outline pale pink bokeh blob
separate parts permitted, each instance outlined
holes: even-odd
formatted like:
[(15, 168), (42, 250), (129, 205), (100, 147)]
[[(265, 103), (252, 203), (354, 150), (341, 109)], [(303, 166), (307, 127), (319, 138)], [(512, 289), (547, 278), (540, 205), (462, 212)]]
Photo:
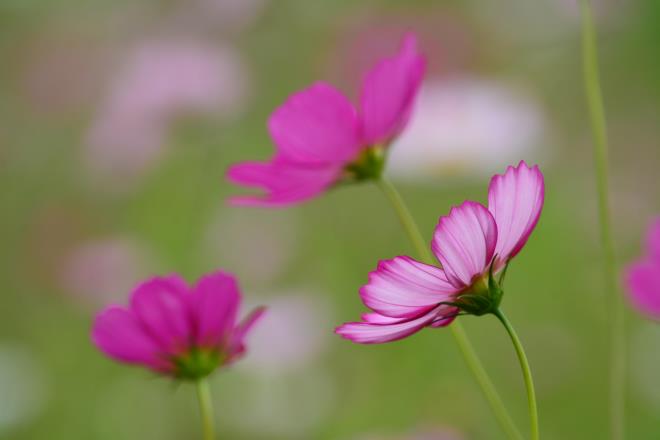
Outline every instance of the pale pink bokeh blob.
[(171, 126), (179, 116), (204, 114), (217, 119), (226, 119), (239, 114), (244, 104), (248, 89), (248, 73), (238, 52), (229, 45), (216, 45), (194, 39), (180, 39), (172, 38), (142, 42), (130, 51), (109, 85), (108, 93), (92, 123), (86, 141), (84, 160), (93, 179), (106, 179), (119, 186), (127, 184), (152, 166), (162, 156), (169, 137)]
[(97, 239), (82, 243), (72, 249), (64, 257), (60, 272), (62, 288), (74, 298), (86, 306), (102, 306), (119, 300), (125, 297), (127, 291), (142, 277), (149, 273), (153, 263), (148, 251), (136, 241), (126, 237), (112, 237)]
[(489, 174), (509, 163), (517, 161), (521, 157), (545, 155), (543, 138), (547, 132), (547, 122), (541, 105), (534, 97), (520, 89), (500, 82), (469, 77), (429, 79), (422, 88), (410, 121), (406, 129), (395, 141), (392, 146), (386, 172), (394, 178), (407, 181), (429, 183), (455, 175), (480, 176)]
[(302, 290), (265, 297), (261, 302), (268, 305), (268, 312), (247, 339), (252, 349), (250, 356), (242, 363), (241, 368), (265, 376), (275, 376), (302, 370), (319, 361), (329, 347), (332, 323), (331, 306), (319, 296)]

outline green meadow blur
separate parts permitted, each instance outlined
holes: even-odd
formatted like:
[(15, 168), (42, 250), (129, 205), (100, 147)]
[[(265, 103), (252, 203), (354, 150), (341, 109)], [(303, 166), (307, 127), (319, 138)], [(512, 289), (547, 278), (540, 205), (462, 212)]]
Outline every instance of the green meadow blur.
[[(256, 15), (245, 23), (227, 19), (231, 6), (202, 26), (189, 18), (186, 1), (76, 1), (3, 0), (0, 4), (0, 358), (0, 439), (190, 439), (201, 435), (193, 387), (158, 378), (148, 372), (114, 363), (98, 352), (88, 338), (92, 318), (103, 302), (72, 293), (66, 270), (76, 270), (81, 278), (96, 276), (94, 263), (71, 269), (71, 256), (80, 245), (117, 239), (138, 243), (150, 263), (136, 266), (119, 256), (115, 266), (132, 270), (135, 279), (177, 271), (192, 282), (201, 274), (220, 267), (238, 274), (249, 307), (292, 291), (318, 307), (317, 316), (305, 324), (316, 334), (314, 354), (287, 368), (280, 366), (300, 346), (270, 354), (278, 368), (254, 365), (220, 371), (210, 379), (221, 439), (406, 439), (418, 432), (452, 432), (435, 438), (480, 439), (504, 438), (448, 331), (430, 328), (395, 344), (357, 346), (332, 334), (334, 326), (357, 318), (364, 310), (357, 292), (379, 259), (414, 253), (386, 200), (374, 185), (343, 186), (306, 204), (281, 210), (230, 207), (225, 198), (245, 191), (224, 181), (224, 171), (232, 162), (267, 159), (273, 150), (266, 129), (267, 115), (291, 93), (319, 79), (331, 81), (355, 98), (358, 75), (347, 60), (352, 38), (379, 27), (414, 30), (421, 36), (422, 50), (438, 45), (430, 54), (430, 73), (438, 78), (466, 75), (520, 85), (536, 100), (546, 125), (542, 147), (519, 157), (539, 163), (546, 177), (546, 201), (542, 217), (527, 246), (508, 268), (503, 305), (527, 349), (536, 382), (543, 439), (602, 439), (608, 436), (608, 296), (602, 280), (591, 142), (582, 86), (578, 13), (573, 1), (474, 0), (464, 1), (354, 1), (255, 0)], [(168, 128), (162, 155), (133, 181), (99, 180), (85, 166), (86, 138), (124, 53), (138, 41), (163, 35), (201, 38), (213, 45), (229, 45), (242, 57), (249, 85), (240, 110), (180, 117)], [(618, 260), (621, 266), (640, 253), (645, 226), (660, 210), (660, 126), (657, 119), (660, 112), (660, 4), (656, 0), (606, 1), (598, 1), (602, 69), (611, 145), (611, 198)], [(652, 439), (660, 436), (660, 327), (628, 312), (627, 438)], [(428, 239), (439, 216), (467, 198), (485, 202), (489, 175), (505, 170), (498, 165), (475, 175), (447, 165), (433, 180), (422, 183), (393, 178)], [(513, 417), (525, 433), (528, 425), (524, 387), (513, 349), (495, 317), (460, 318)], [(113, 302), (125, 302), (130, 291), (114, 292)], [(115, 275), (106, 273), (102, 281), (112, 286)]]

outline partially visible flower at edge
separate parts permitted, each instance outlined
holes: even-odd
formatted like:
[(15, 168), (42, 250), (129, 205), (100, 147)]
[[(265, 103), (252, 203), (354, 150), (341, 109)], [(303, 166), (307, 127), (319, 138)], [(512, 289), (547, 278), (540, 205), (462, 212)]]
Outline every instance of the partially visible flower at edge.
[(267, 194), (261, 196), (241, 196), (232, 198), (231, 203), (238, 205), (283, 206), (302, 202), (317, 196), (339, 182), (371, 179), (380, 176), (384, 163), (384, 149), (406, 125), (425, 70), (425, 59), (417, 52), (415, 37), (410, 33), (404, 37), (399, 53), (392, 57), (381, 60), (366, 76), (362, 85), (359, 110), (355, 108), (343, 94), (327, 83), (319, 82), (293, 95), (271, 115), (268, 124), (269, 131), (278, 151), (269, 162), (246, 162), (231, 166), (227, 173), (228, 180), (240, 185), (262, 188)]
[(264, 308), (257, 308), (237, 325), (237, 315), (242, 298), (235, 277), (221, 271), (202, 276), (194, 287), (189, 287), (183, 279), (177, 275), (155, 277), (140, 284), (132, 291), (129, 307), (113, 306), (107, 307), (96, 317), (92, 331), (92, 339), (95, 345), (108, 356), (120, 362), (144, 366), (156, 372), (180, 379), (196, 380), (209, 375), (218, 367), (230, 364), (245, 352), (244, 340), (247, 334), (264, 312)]
[(625, 270), (625, 283), (627, 290), (627, 295), (630, 302), (637, 311), (648, 317), (660, 322), (660, 216), (653, 220), (648, 229), (646, 243), (646, 255), (629, 265)]
[[(362, 322), (347, 323), (337, 328), (335, 333), (356, 343), (384, 343), (404, 338), (426, 327), (443, 327), (448, 325), (461, 313), (480, 315), (496, 312), (502, 297), (501, 283), (507, 263), (521, 251), (538, 222), (544, 201), (544, 178), (537, 166), (530, 167), (523, 161), (516, 167), (508, 167), (504, 175), (494, 175), (489, 185), (488, 208), (476, 202), (468, 201), (451, 209), (449, 215), (441, 217), (434, 233), (431, 247), (442, 268), (422, 263), (406, 256), (381, 261), (376, 270), (370, 273), (368, 283), (359, 290), (362, 302), (373, 311), (362, 315)], [(497, 281), (496, 274), (502, 274)]]

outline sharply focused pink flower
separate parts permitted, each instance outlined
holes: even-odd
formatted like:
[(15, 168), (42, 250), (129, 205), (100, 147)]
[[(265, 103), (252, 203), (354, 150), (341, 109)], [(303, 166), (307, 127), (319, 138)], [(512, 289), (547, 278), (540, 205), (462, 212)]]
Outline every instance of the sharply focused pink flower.
[(530, 167), (522, 161), (517, 167), (508, 167), (504, 175), (494, 175), (489, 185), (488, 208), (476, 202), (468, 201), (451, 209), (449, 215), (441, 217), (434, 233), (431, 248), (442, 267), (431, 266), (405, 256), (381, 261), (375, 271), (370, 273), (369, 282), (359, 290), (363, 303), (373, 311), (364, 315), (361, 322), (347, 323), (337, 328), (336, 332), (343, 337), (359, 343), (381, 343), (401, 339), (427, 327), (442, 327), (450, 324), (460, 311), (477, 315), (493, 312), (498, 307), (502, 292), (494, 278), (524, 246), (538, 221), (544, 201), (544, 178), (537, 166)]
[(278, 151), (268, 162), (246, 162), (232, 166), (228, 171), (228, 178), (236, 184), (264, 189), (264, 196), (245, 196), (232, 198), (232, 203), (242, 205), (281, 206), (302, 202), (315, 197), (343, 179), (363, 179), (375, 177), (382, 170), (382, 150), (405, 126), (425, 70), (425, 59), (417, 52), (415, 36), (407, 34), (397, 55), (380, 61), (365, 77), (360, 96), (360, 106), (357, 110), (342, 93), (327, 83), (319, 82), (293, 95), (271, 115), (268, 124), (269, 131)]
[(647, 254), (637, 261), (628, 266), (626, 270), (626, 284), (628, 293), (628, 297), (632, 305), (641, 313), (655, 320), (660, 320), (660, 217), (657, 217), (651, 224), (648, 230), (647, 240), (646, 244), (647, 248)]
[(108, 356), (121, 362), (141, 365), (160, 373), (183, 379), (196, 379), (208, 375), (218, 367), (231, 363), (245, 351), (244, 338), (263, 313), (263, 308), (256, 309), (238, 324), (237, 315), (241, 300), (241, 296), (235, 277), (220, 271), (202, 277), (193, 288), (177, 275), (153, 278), (137, 286), (131, 295), (129, 307), (111, 306), (105, 309), (96, 317), (92, 332), (92, 339), (96, 346)]

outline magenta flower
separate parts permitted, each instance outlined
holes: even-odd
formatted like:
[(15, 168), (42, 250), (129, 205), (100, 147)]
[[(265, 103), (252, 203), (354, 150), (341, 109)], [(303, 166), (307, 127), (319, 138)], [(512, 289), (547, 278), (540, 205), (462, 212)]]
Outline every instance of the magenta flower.
[(635, 309), (641, 313), (655, 320), (660, 320), (660, 217), (657, 217), (651, 224), (648, 230), (647, 241), (647, 253), (644, 257), (628, 266), (625, 272), (625, 279), (627, 290), (629, 300)]
[(228, 365), (245, 352), (244, 338), (263, 313), (263, 308), (256, 309), (237, 325), (237, 315), (241, 300), (241, 296), (235, 277), (220, 271), (202, 277), (193, 288), (177, 275), (153, 278), (138, 285), (132, 293), (129, 307), (111, 306), (105, 309), (96, 317), (92, 332), (92, 340), (99, 349), (111, 358), (124, 363), (141, 365), (159, 373), (182, 379), (198, 379), (208, 375), (218, 367)]
[(362, 180), (379, 176), (383, 165), (383, 150), (405, 126), (425, 70), (425, 59), (417, 53), (415, 36), (407, 34), (397, 55), (382, 60), (367, 74), (362, 86), (359, 109), (355, 108), (343, 94), (327, 83), (319, 82), (293, 95), (271, 115), (267, 126), (278, 151), (268, 162), (245, 162), (230, 167), (227, 177), (236, 184), (261, 188), (266, 192), (263, 196), (245, 196), (232, 198), (231, 203), (239, 205), (281, 206), (302, 202), (317, 196), (339, 182), (346, 180)]
[[(544, 178), (537, 166), (530, 167), (522, 161), (517, 167), (508, 167), (504, 175), (495, 175), (489, 184), (488, 208), (476, 202), (468, 201), (451, 209), (449, 215), (440, 218), (434, 233), (431, 248), (442, 267), (431, 266), (405, 256), (381, 261), (376, 270), (370, 273), (368, 283), (360, 289), (360, 295), (364, 303), (373, 312), (362, 315), (362, 322), (347, 323), (337, 328), (336, 332), (343, 337), (358, 343), (382, 343), (404, 338), (426, 327), (442, 327), (450, 324), (459, 313), (482, 315), (497, 310), (502, 296), (501, 283), (506, 265), (524, 246), (538, 221), (544, 201)], [(494, 276), (500, 273), (499, 281)]]

